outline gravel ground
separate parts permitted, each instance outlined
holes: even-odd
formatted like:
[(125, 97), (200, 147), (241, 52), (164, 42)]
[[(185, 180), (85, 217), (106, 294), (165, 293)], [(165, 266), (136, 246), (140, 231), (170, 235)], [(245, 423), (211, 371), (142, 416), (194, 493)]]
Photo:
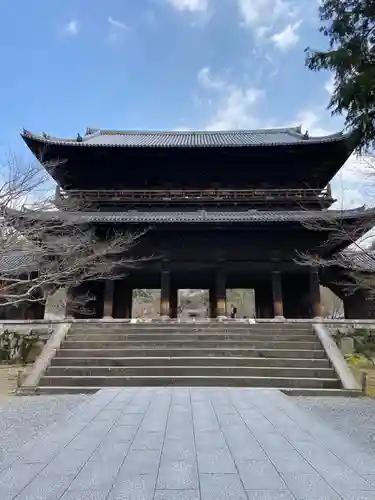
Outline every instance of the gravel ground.
[(15, 450), (23, 444), (34, 438), (42, 429), (56, 421), (63, 420), (69, 412), (85, 401), (90, 396), (40, 396), (20, 397), (12, 396), (0, 398), (0, 461), (5, 457), (7, 453)]
[(367, 398), (325, 398), (299, 397), (294, 400), (300, 408), (307, 410), (323, 419), (325, 424), (329, 426), (336, 432), (356, 443), (363, 448), (370, 454), (375, 454), (375, 399)]

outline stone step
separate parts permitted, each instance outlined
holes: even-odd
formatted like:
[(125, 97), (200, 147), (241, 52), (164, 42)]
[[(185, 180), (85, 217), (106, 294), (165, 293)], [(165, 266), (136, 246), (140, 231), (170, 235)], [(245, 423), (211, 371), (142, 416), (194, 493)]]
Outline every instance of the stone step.
[(331, 368), (314, 369), (310, 368), (272, 367), (226, 366), (224, 360), (223, 365), (217, 366), (188, 366), (149, 366), (145, 365), (135, 366), (109, 367), (81, 366), (83, 367), (49, 367), (46, 377), (71, 376), (96, 377), (104, 377), (108, 376), (113, 377), (146, 376), (174, 377), (177, 376), (197, 376), (204, 377), (208, 376), (261, 377), (316, 378), (335, 378), (335, 371)]
[(299, 397), (360, 397), (364, 395), (361, 391), (357, 390), (351, 390), (340, 388), (337, 389), (323, 388), (318, 389), (314, 388), (284, 388), (279, 390), (288, 396)]
[(102, 387), (94, 387), (82, 386), (84, 387), (76, 386), (43, 386), (45, 387), (38, 386), (35, 392), (40, 395), (64, 395), (77, 394), (75, 395), (93, 394), (102, 389)]
[[(308, 388), (278, 388), (274, 390), (282, 392), (288, 396), (295, 397), (303, 396), (318, 397), (359, 397), (364, 395), (359, 391), (342, 389)], [(45, 386), (37, 388), (37, 394), (43, 395), (76, 394), (92, 394), (102, 389), (102, 387), (57, 386)], [(255, 391), (262, 388), (254, 388)]]
[(73, 333), (95, 333), (106, 332), (110, 330), (114, 332), (141, 333), (173, 333), (206, 332), (210, 333), (215, 332), (228, 332), (247, 333), (251, 332), (258, 333), (300, 333), (304, 334), (313, 332), (312, 326), (304, 327), (295, 327), (292, 325), (276, 325), (273, 327), (257, 325), (241, 325), (235, 326), (223, 324), (224, 325), (217, 324), (210, 326), (205, 326), (193, 324), (187, 326), (182, 324), (170, 325), (158, 325), (150, 324), (142, 325), (137, 325), (118, 323), (110, 323), (101, 325), (93, 324), (81, 325), (77, 326), (73, 324), (70, 330)]
[(68, 358), (60, 356), (52, 359), (51, 366), (58, 366), (73, 367), (88, 366), (92, 367), (97, 366), (113, 367), (120, 366), (143, 366), (146, 360), (147, 366), (220, 366), (224, 365), (229, 366), (280, 367), (303, 368), (312, 368), (317, 369), (330, 367), (328, 359), (289, 358), (235, 357), (231, 357), (227, 356), (223, 357), (218, 356), (194, 357), (149, 357), (145, 359), (144, 357), (120, 357), (116, 358), (104, 357), (90, 357), (82, 358), (76, 357)]
[(260, 377), (210, 376), (144, 376), (112, 377), (108, 376), (98, 377), (91, 376), (87, 377), (81, 376), (46, 376), (41, 379), (40, 387), (52, 386), (65, 387), (73, 386), (86, 387), (113, 387), (136, 386), (219, 386), (255, 387), (300, 388), (340, 388), (340, 381), (335, 378), (313, 378), (267, 377), (269, 378)]
[(249, 341), (218, 340), (214, 341), (180, 340), (172, 340), (167, 342), (154, 340), (150, 341), (72, 341), (68, 339), (63, 343), (63, 347), (69, 350), (78, 349), (117, 349), (141, 349), (162, 348), (166, 349), (171, 348), (192, 349), (194, 348), (199, 349), (228, 348), (233, 349), (237, 348), (248, 349), (280, 349), (311, 350), (318, 349), (322, 346), (319, 341), (311, 342), (289, 341), (265, 341), (267, 340), (257, 341), (253, 340)]
[(200, 333), (192, 332), (187, 334), (175, 333), (142, 333), (144, 332), (135, 333), (121, 332), (115, 333), (111, 330), (107, 332), (97, 333), (70, 333), (67, 337), (67, 341), (97, 341), (106, 342), (129, 341), (164, 341), (164, 342), (185, 340), (192, 341), (214, 341), (219, 342), (223, 340), (240, 341), (288, 341), (317, 342), (317, 338), (314, 334), (276, 333), (229, 333), (225, 332), (211, 333)]
[(159, 348), (125, 349), (105, 349), (101, 348), (93, 349), (68, 349), (65, 347), (57, 352), (57, 356), (62, 357), (107, 357), (111, 358), (124, 357), (153, 357), (162, 355), (164, 357), (194, 357), (207, 356), (240, 357), (281, 358), (324, 358), (325, 354), (322, 348), (313, 350), (307, 349), (274, 349), (240, 348), (236, 349), (232, 348), (218, 348), (202, 349), (204, 348), (192, 349), (169, 348), (163, 349)]

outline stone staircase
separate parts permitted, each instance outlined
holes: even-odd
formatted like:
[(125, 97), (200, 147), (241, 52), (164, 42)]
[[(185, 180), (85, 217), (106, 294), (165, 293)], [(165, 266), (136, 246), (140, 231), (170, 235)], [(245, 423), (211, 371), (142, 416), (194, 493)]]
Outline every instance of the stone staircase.
[(129, 323), (78, 323), (73, 323), (64, 342), (47, 371), (41, 379), (38, 389), (38, 393), (84, 393), (93, 392), (105, 387), (136, 386), (228, 386), (262, 388), (275, 388), (298, 395), (311, 394), (333, 395), (346, 393), (341, 388), (341, 383), (326, 357), (322, 346), (311, 325), (303, 324), (261, 323), (252, 324), (238, 323)]

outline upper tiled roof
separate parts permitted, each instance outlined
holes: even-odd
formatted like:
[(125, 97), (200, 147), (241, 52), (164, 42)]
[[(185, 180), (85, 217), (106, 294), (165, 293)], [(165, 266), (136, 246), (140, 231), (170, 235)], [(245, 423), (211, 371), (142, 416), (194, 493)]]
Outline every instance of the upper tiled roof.
[[(347, 210), (322, 210), (266, 211), (255, 210), (239, 211), (207, 211), (203, 210), (189, 211), (142, 211), (112, 212), (68, 212), (58, 211), (36, 212), (25, 212), (21, 214), (17, 211), (17, 216), (22, 215), (33, 219), (79, 221), (77, 222), (141, 223), (155, 223), (159, 224), (166, 223), (262, 223), (295, 222), (300, 223), (312, 221), (333, 221), (347, 219), (355, 219), (361, 217), (368, 217), (371, 222), (375, 219), (375, 209), (366, 210), (362, 208)], [(8, 209), (8, 215), (12, 216), (12, 211)]]
[(84, 136), (78, 135), (75, 139), (70, 138), (66, 139), (54, 137), (44, 134), (37, 135), (24, 130), (21, 135), (25, 140), (32, 139), (51, 144), (72, 145), (80, 147), (97, 147), (101, 146), (114, 147), (158, 147), (162, 148), (171, 147), (237, 147), (289, 145), (342, 141), (346, 136), (341, 133), (315, 138), (302, 134), (300, 127), (285, 128), (229, 131), (123, 131), (96, 129), (89, 128)]

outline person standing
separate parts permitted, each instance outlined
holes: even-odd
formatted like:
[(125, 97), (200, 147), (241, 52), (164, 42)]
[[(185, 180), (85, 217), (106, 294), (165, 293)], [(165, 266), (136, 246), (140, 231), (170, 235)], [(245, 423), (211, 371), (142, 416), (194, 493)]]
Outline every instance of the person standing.
[(237, 307), (235, 307), (232, 303), (231, 308), (231, 313), (230, 315), (231, 319), (235, 319), (237, 314)]

